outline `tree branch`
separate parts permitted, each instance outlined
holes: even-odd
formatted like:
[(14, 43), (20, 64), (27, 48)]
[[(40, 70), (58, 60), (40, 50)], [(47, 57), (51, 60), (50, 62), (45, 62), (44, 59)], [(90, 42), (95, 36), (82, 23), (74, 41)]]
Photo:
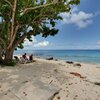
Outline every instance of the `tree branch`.
[(11, 3), (7, 0), (3, 0), (11, 6), (11, 8), (13, 8)]
[(13, 47), (17, 47), (19, 43), (20, 44), (27, 36), (28, 35), (32, 35), (34, 33), (34, 29), (33, 31), (29, 31), (28, 33), (22, 35), (19, 40), (15, 41), (13, 45), (15, 46)]
[(14, 30), (15, 20), (16, 9), (17, 5), (17, 0), (15, 0), (13, 7), (12, 17), (12, 21), (11, 34), (11, 39), (13, 35), (14, 34)]
[(35, 10), (40, 8), (45, 7), (59, 3), (60, 2), (52, 2), (52, 3), (40, 5), (40, 6), (33, 7), (27, 8), (22, 12), (23, 14), (21, 15), (23, 15), (30, 11), (31, 10)]
[(4, 40), (0, 37), (0, 40), (2, 44), (4, 44), (5, 49), (6, 48), (6, 44)]
[(17, 27), (16, 25), (15, 31), (10, 42), (9, 46), (6, 48), (9, 49), (11, 47), (16, 37), (17, 32), (19, 28), (19, 24)]

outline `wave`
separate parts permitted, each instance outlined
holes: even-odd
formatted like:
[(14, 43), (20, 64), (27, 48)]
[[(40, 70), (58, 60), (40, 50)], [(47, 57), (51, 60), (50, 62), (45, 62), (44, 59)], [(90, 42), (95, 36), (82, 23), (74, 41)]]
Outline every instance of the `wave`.
[(77, 55), (68, 55), (64, 57), (80, 57), (89, 58), (93, 57), (91, 58), (100, 58), (100, 57), (94, 56), (89, 56)]

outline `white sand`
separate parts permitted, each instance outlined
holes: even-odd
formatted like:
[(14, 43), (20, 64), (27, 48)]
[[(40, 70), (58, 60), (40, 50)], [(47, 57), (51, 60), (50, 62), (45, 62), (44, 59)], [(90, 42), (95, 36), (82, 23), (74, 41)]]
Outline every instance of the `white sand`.
[[(81, 68), (80, 66), (74, 66), (74, 64), (69, 64), (63, 61), (56, 61), (50, 60), (52, 61), (36, 58), (35, 57), (36, 62), (25, 64), (19, 64), (14, 67), (0, 67), (0, 100), (33, 100), (33, 98), (35, 98), (34, 100), (100, 100), (100, 86), (93, 83), (97, 82), (100, 83), (100, 65), (80, 63), (81, 64)], [(56, 91), (58, 91), (60, 92), (56, 95), (55, 95), (53, 99), (48, 98), (53, 95)], [(75, 77), (75, 73), (77, 74)]]

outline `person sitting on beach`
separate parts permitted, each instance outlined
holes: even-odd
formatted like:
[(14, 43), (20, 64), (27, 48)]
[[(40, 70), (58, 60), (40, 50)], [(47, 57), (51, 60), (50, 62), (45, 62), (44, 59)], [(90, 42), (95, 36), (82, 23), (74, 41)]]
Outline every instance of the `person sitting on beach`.
[(29, 61), (28, 57), (27, 59), (27, 54), (25, 52), (24, 55), (23, 54), (21, 58), (20, 56), (20, 62), (24, 64), (24, 63), (28, 63)]
[(33, 55), (32, 53), (29, 57), (29, 61), (32, 62), (33, 60)]
[(21, 56), (26, 60), (28, 60), (27, 55), (26, 57), (27, 54), (26, 53), (23, 55)]

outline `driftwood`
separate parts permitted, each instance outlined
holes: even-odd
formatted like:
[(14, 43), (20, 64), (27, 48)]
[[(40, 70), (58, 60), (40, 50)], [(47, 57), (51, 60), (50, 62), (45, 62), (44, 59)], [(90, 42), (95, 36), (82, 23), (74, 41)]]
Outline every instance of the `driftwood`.
[(66, 61), (66, 63), (70, 64), (74, 64), (74, 62), (70, 61)]
[(79, 63), (75, 63), (77, 64), (74, 64), (74, 66), (79, 66), (79, 67), (83, 66)]
[(45, 58), (48, 60), (53, 60), (53, 57), (49, 57), (51, 58)]
[(85, 77), (84, 77), (80, 74), (76, 72), (70, 72), (70, 74), (71, 74), (78, 77), (83, 78), (87, 78)]

